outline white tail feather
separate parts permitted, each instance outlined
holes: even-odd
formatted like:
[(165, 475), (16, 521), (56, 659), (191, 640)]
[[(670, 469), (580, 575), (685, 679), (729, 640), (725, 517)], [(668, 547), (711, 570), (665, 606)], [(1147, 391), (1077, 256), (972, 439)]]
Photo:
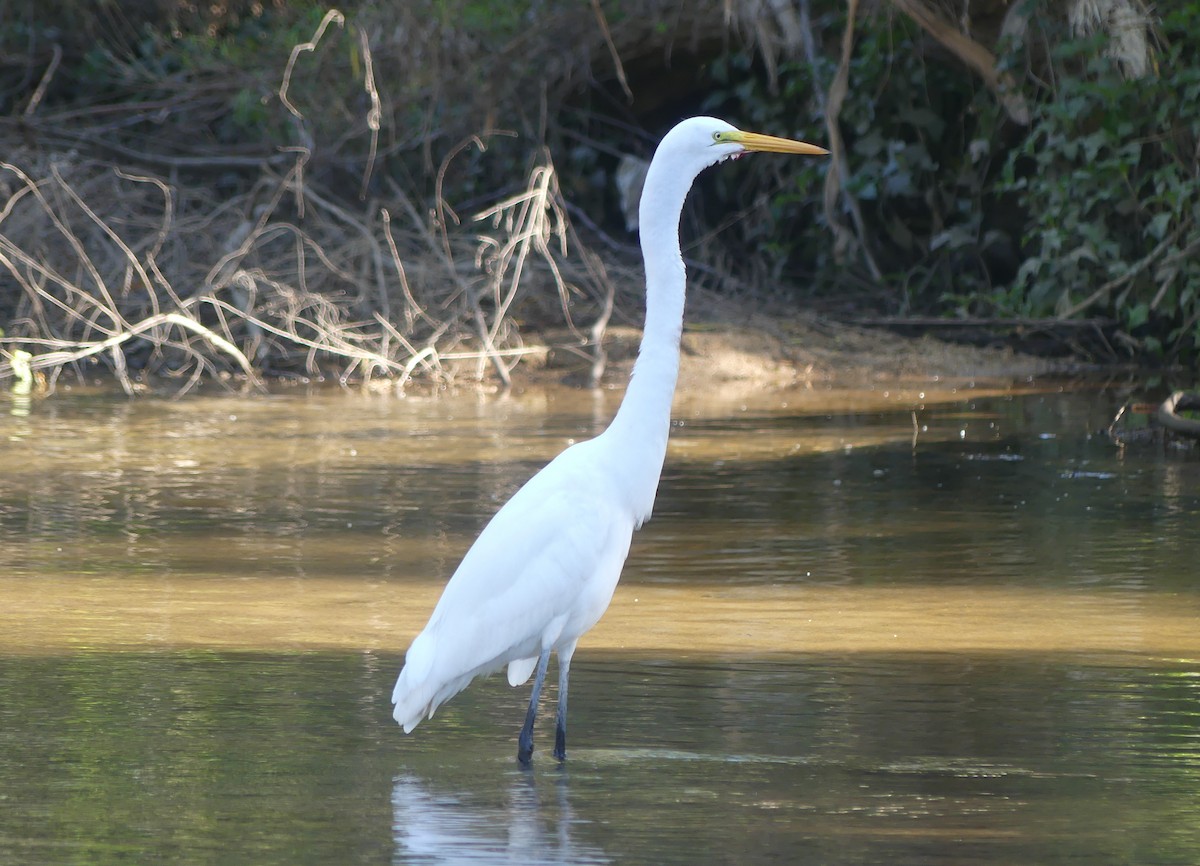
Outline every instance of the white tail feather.
[[(438, 707), (468, 686), (476, 676), (495, 670), (501, 663), (491, 659), (469, 670), (447, 670), (447, 657), (439, 658), (435, 629), (429, 627), (415, 638), (407, 653), (405, 664), (397, 680), (392, 697), (394, 706), (393, 716), (408, 734), (421, 722), (433, 716)], [(514, 662), (510, 666), (509, 681), (516, 686), (528, 679), (537, 662), (536, 658)], [(513, 666), (517, 666), (517, 672), (524, 671), (521, 679), (513, 681)]]
[(399, 676), (392, 695), (392, 702), (395, 706), (393, 714), (396, 721), (403, 726), (405, 733), (410, 733), (425, 717), (431, 717), (438, 705), (432, 699), (436, 684), (431, 682), (436, 653), (432, 637), (425, 630), (415, 638), (406, 655), (405, 664)]

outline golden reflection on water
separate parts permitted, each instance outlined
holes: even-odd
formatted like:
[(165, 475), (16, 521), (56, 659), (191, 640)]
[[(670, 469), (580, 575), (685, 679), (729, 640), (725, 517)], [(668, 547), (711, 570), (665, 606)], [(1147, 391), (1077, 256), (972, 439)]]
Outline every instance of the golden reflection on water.
[[(1034, 652), (1124, 653), (1147, 658), (1200, 657), (1199, 604), (1168, 593), (948, 586), (886, 587), (729, 587), (701, 586), (620, 586), (605, 619), (581, 642), (581, 650), (629, 651), (645, 654), (911, 653)], [(313, 578), (148, 578), (126, 577), (1, 579), (0, 653), (45, 654), (84, 650), (163, 650), (196, 647), (273, 651), (348, 650), (403, 652), (434, 606), (442, 585)]]
[[(258, 471), (339, 465), (348, 460), (420, 461), (424, 465), (457, 465), (466, 460), (487, 463), (518, 459), (547, 462), (571, 442), (600, 432), (616, 412), (623, 392), (617, 389), (590, 392), (564, 388), (540, 388), (501, 396), (473, 393), (395, 398), (334, 391), (249, 398), (221, 395), (168, 403), (148, 401), (110, 407), (89, 417), (60, 419), (53, 415), (60, 407), (48, 402), (30, 417), (15, 419), (7, 433), (9, 448), (0, 451), (0, 472), (33, 470), (202, 474), (211, 466)], [(911, 438), (907, 415), (969, 399), (1015, 396), (1057, 390), (1041, 383), (948, 381), (929, 385), (855, 383), (853, 387), (833, 384), (812, 388), (683, 391), (675, 402), (669, 460), (754, 459), (885, 444)], [(768, 420), (779, 417), (838, 418), (846, 421), (803, 430), (765, 426), (753, 435), (707, 429), (693, 436), (688, 425), (748, 415)], [(898, 413), (906, 418), (902, 424), (863, 424), (860, 418), (879, 413)], [(926, 440), (949, 435), (946, 430), (927, 430), (917, 436)], [(549, 419), (555, 430), (537, 429)]]
[[(394, 508), (418, 510), (445, 479), (438, 474), (455, 465), (535, 465), (608, 423), (621, 392), (542, 389), (502, 397), (472, 394), (397, 399), (333, 392), (248, 399), (221, 396), (174, 402), (46, 404), (11, 428), (0, 466), (12, 490), (25, 490), (41, 516), (24, 542), (25, 574), (20, 563), (0, 580), (0, 652), (52, 653), (73, 649), (221, 647), (271, 650), (324, 648), (403, 651), (427, 618), (455, 561), (470, 541), (441, 526), (435, 534), (406, 533), (377, 547), (379, 557), (363, 556), (362, 544), (378, 543), (350, 531), (355, 515), (375, 511), (372, 497), (389, 496)], [(725, 586), (707, 579), (688, 586), (622, 585), (606, 618), (583, 642), (583, 649), (754, 654), (820, 652), (1096, 651), (1183, 656), (1200, 652), (1195, 603), (1165, 591), (1100, 589), (996, 585), (993, 574), (986, 585)], [(945, 383), (936, 386), (884, 384), (757, 391), (684, 392), (678, 400), (668, 465), (761, 461), (889, 443), (975, 436), (996, 416), (975, 410), (973, 401), (1059, 390), (1039, 383)], [(397, 506), (405, 487), (346, 486), (348, 479), (375, 479), (378, 468), (412, 465), (440, 480)], [(307, 523), (327, 492), (343, 497), (347, 530), (307, 532)], [(903, 508), (870, 527), (872, 539), (926, 529), (919, 509)], [(706, 544), (746, 530), (709, 517), (700, 538), (673, 542), (705, 556)], [(203, 531), (160, 531), (159, 513), (206, 520)], [(988, 534), (994, 512), (955, 516), (957, 530)], [(961, 404), (910, 430), (909, 415)], [(497, 507), (514, 480), (490, 479)], [(272, 531), (255, 515), (279, 505)], [(442, 575), (442, 580), (394, 580), (397, 574)], [(473, 510), (457, 531), (482, 524)], [(64, 514), (72, 533), (63, 546)], [(227, 519), (245, 513), (232, 532)]]

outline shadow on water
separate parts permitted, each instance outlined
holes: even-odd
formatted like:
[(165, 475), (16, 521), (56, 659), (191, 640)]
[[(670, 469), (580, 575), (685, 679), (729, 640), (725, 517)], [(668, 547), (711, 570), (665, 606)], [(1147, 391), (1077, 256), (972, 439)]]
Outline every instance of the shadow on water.
[(682, 402), (655, 519), (639, 534), (612, 608), (575, 656), (570, 759), (564, 768), (549, 758), (543, 728), (532, 773), (519, 772), (512, 757), (527, 694), (495, 678), (479, 682), (407, 737), (390, 721), (388, 697), (403, 651), (482, 522), (529, 474), (570, 441), (597, 432), (620, 395), (546, 392), (508, 399), (378, 400), (340, 394), (169, 402), (59, 397), (8, 419), (0, 456), (0, 780), (0, 863), (313, 863), (1200, 863), (1200, 595), (1194, 557), (1200, 546), (1200, 461), (1184, 452), (1117, 450), (1095, 434), (1111, 417), (1116, 397), (1028, 385), (922, 392), (919, 388), (759, 394), (743, 403)]

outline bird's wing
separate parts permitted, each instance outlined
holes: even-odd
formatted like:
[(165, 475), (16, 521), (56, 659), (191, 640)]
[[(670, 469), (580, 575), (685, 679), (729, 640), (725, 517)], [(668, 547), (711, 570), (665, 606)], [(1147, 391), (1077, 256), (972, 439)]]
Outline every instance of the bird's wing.
[(607, 477), (590, 462), (568, 459), (569, 449), (528, 482), (489, 522), (452, 576), (425, 629), (412, 643), (393, 696), (396, 718), (408, 729), (479, 675), (515, 660), (531, 659), (565, 639), (573, 640), (593, 625), (607, 607), (628, 550), (634, 521)]

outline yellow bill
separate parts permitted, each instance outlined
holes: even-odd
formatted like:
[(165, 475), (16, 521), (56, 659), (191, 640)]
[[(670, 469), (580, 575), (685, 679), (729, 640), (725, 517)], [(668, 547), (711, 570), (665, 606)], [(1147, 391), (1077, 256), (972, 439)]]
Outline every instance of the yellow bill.
[(819, 146), (800, 141), (751, 132), (736, 131), (728, 134), (728, 140), (739, 143), (749, 151), (771, 152), (812, 155), (826, 155), (830, 151)]

